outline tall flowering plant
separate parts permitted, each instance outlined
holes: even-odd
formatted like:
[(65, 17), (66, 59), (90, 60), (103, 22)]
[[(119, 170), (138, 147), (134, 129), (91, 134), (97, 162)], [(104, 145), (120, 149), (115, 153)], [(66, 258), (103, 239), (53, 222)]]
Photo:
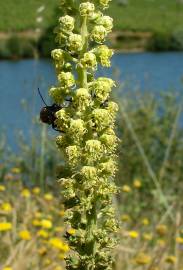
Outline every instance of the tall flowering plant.
[(55, 65), (58, 81), (57, 85), (50, 88), (49, 93), (55, 103), (61, 106), (60, 110), (56, 112), (55, 117), (56, 117), (55, 124), (60, 133), (56, 139), (57, 147), (65, 154), (66, 165), (69, 169), (65, 178), (61, 178), (62, 193), (65, 200), (66, 216), (66, 221), (72, 229), (72, 234), (67, 233), (68, 242), (71, 249), (70, 255), (66, 258), (66, 268), (72, 270), (72, 269), (85, 270), (111, 270), (113, 261), (111, 250), (115, 245), (114, 233), (117, 229), (114, 210), (112, 206), (112, 195), (118, 191), (113, 180), (116, 170), (116, 158), (115, 151), (117, 143), (117, 138), (114, 131), (114, 125), (115, 117), (118, 107), (116, 103), (110, 100), (110, 93), (115, 84), (112, 79), (105, 77), (96, 77), (95, 73), (99, 64), (104, 67), (110, 67), (110, 59), (114, 52), (103, 44), (113, 25), (113, 21), (111, 17), (103, 15), (103, 11), (108, 8), (109, 0), (93, 0), (89, 2), (85, 2), (81, 0), (61, 0), (61, 9), (67, 14), (59, 18), (59, 24), (55, 31), (58, 44), (58, 49), (54, 49), (51, 53)]

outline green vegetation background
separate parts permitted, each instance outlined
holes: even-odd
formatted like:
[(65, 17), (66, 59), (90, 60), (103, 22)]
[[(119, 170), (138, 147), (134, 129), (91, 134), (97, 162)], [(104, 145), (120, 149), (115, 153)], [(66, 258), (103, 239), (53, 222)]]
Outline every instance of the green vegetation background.
[[(171, 32), (177, 29), (183, 29), (183, 4), (178, 0), (127, 0), (128, 5), (122, 4), (123, 0), (113, 0), (109, 12), (114, 18), (115, 22), (115, 30), (153, 31), (166, 31)], [(31, 0), (27, 1), (23, 0), (7, 0), (5, 1), (1, 1), (0, 8), (0, 31), (9, 31), (13, 30), (18, 31), (37, 28), (37, 24), (36, 19), (37, 15), (36, 11), (41, 5), (45, 5), (45, 10), (43, 11), (43, 15), (44, 19), (42, 24), (43, 28), (47, 28), (53, 21), (55, 10), (58, 5), (58, 0)]]

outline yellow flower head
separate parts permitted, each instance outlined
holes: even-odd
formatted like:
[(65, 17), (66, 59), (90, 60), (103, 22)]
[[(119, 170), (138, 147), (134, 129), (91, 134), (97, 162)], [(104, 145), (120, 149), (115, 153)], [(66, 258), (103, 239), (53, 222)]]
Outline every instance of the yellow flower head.
[(41, 226), (46, 229), (48, 229), (52, 228), (52, 222), (51, 221), (47, 219), (43, 219), (42, 221), (41, 219)]
[(67, 230), (67, 233), (71, 235), (74, 235), (76, 232), (76, 230), (72, 228), (71, 228)]
[(183, 244), (183, 237), (177, 237), (176, 240), (177, 243), (182, 244)]
[(166, 262), (171, 264), (175, 264), (177, 259), (176, 258), (174, 255), (169, 255), (171, 256), (167, 256), (166, 261), (165, 259)]
[(8, 231), (12, 229), (12, 223), (8, 222), (0, 222), (0, 232), (4, 231)]
[(41, 221), (37, 219), (33, 219), (32, 224), (34, 225), (32, 226), (38, 227), (42, 226), (42, 225)]
[(23, 230), (19, 232), (19, 237), (23, 240), (28, 240), (26, 241), (31, 240), (31, 235), (29, 231), (27, 230)]
[(29, 198), (31, 195), (30, 191), (28, 191), (30, 190), (26, 188), (22, 190), (21, 195), (21, 196), (25, 198)]
[(15, 174), (20, 174), (21, 173), (21, 169), (17, 167), (15, 167), (11, 169), (11, 172)]
[(126, 185), (123, 185), (122, 187), (122, 191), (127, 193), (131, 192), (131, 190), (130, 186)]
[(133, 183), (133, 186), (138, 189), (142, 187), (142, 183), (141, 180), (137, 179), (135, 179)]
[(135, 259), (135, 263), (139, 265), (145, 265), (150, 263), (151, 261), (151, 257), (148, 255), (144, 253), (139, 253), (136, 257)]
[(144, 233), (143, 235), (143, 239), (148, 241), (152, 240), (153, 237), (151, 233)]
[(32, 190), (33, 194), (37, 195), (40, 194), (41, 191), (39, 187), (34, 187)]
[(44, 199), (47, 201), (52, 201), (53, 199), (53, 195), (51, 193), (47, 193), (44, 195)]
[(162, 224), (160, 224), (156, 226), (156, 232), (161, 236), (162, 236), (166, 235), (168, 230), (166, 225)]
[(65, 252), (69, 251), (69, 249), (68, 245), (63, 242), (60, 238), (55, 237), (53, 238), (52, 238), (49, 240), (49, 244), (53, 247), (64, 252)]
[(139, 233), (136, 231), (133, 230), (128, 232), (128, 236), (134, 239), (138, 238), (139, 237)]
[(157, 243), (160, 247), (164, 247), (166, 243), (165, 240), (161, 239), (159, 239), (158, 238)]
[(149, 225), (149, 219), (148, 218), (144, 218), (143, 220), (142, 218), (142, 224), (145, 226)]
[(64, 210), (60, 210), (59, 213), (59, 214), (62, 218), (65, 214), (65, 211)]
[(7, 266), (3, 268), (1, 269), (3, 270), (13, 270), (13, 268), (8, 266)]
[(0, 191), (5, 191), (6, 189), (7, 188), (3, 185), (0, 185)]
[(10, 203), (2, 203), (0, 207), (0, 209), (1, 209), (6, 212), (9, 213), (12, 211), (12, 207)]
[(39, 230), (37, 233), (37, 236), (41, 237), (46, 239), (47, 238), (49, 237), (49, 233), (47, 231), (43, 230)]

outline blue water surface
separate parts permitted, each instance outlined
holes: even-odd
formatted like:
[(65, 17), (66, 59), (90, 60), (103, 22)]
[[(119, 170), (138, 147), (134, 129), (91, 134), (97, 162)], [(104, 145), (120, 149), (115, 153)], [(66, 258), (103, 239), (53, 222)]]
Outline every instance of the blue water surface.
[[(47, 94), (49, 87), (55, 84), (56, 80), (54, 68), (50, 60), (23, 60), (14, 62), (12, 61), (0, 61), (0, 130), (6, 130), (7, 136), (7, 143), (13, 147), (16, 143), (15, 135), (17, 131), (22, 130), (26, 138), (28, 136), (31, 125), (31, 120), (34, 116), (39, 115), (40, 109), (43, 105), (37, 92), (38, 86), (41, 90), (43, 95), (47, 101), (49, 100)], [(122, 86), (124, 91), (134, 91), (138, 89), (141, 91), (149, 91), (154, 93), (157, 95), (162, 91), (171, 91), (175, 93), (177, 92), (183, 97), (183, 87), (182, 83), (183, 73), (183, 53), (178, 52), (174, 53), (168, 53), (136, 53), (132, 54), (128, 53), (124, 54), (115, 54), (112, 61), (113, 70), (100, 69), (99, 75), (104, 76), (108, 75), (118, 79)]]

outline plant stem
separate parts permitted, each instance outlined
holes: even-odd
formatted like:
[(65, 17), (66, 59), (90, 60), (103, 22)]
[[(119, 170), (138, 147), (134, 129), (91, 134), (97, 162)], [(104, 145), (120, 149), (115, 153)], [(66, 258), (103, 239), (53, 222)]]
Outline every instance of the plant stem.
[(45, 154), (46, 146), (45, 148), (46, 140), (46, 128), (45, 124), (42, 128), (41, 139), (41, 149), (40, 164), (40, 185), (42, 189), (42, 191), (44, 191), (45, 185), (45, 163), (44, 165), (45, 161)]
[[(96, 202), (94, 202), (93, 205), (93, 207), (90, 212), (86, 213), (87, 222), (86, 237), (88, 244), (86, 247), (86, 252), (89, 256), (92, 255), (94, 255), (91, 257), (95, 258), (95, 245), (96, 247), (95, 239), (93, 236), (93, 230), (96, 226), (97, 217), (96, 208)], [(87, 17), (82, 17), (81, 22), (81, 33), (83, 44), (83, 48), (81, 52), (80, 57), (81, 57), (87, 52), (88, 46), (88, 36), (87, 21)], [(78, 73), (79, 83), (83, 88), (87, 88), (87, 72), (86, 68), (82, 67), (81, 66), (78, 70)], [(93, 261), (92, 266), (90, 265), (87, 266), (87, 270), (93, 270), (95, 266), (94, 265), (94, 258)]]
[[(88, 45), (88, 38), (87, 21), (87, 17), (83, 17), (81, 21), (81, 33), (83, 45), (83, 48), (81, 52), (80, 56), (81, 58), (86, 51), (87, 51)], [(87, 88), (87, 72), (85, 68), (81, 67), (79, 67), (78, 70), (78, 75), (80, 86), (84, 88)]]

